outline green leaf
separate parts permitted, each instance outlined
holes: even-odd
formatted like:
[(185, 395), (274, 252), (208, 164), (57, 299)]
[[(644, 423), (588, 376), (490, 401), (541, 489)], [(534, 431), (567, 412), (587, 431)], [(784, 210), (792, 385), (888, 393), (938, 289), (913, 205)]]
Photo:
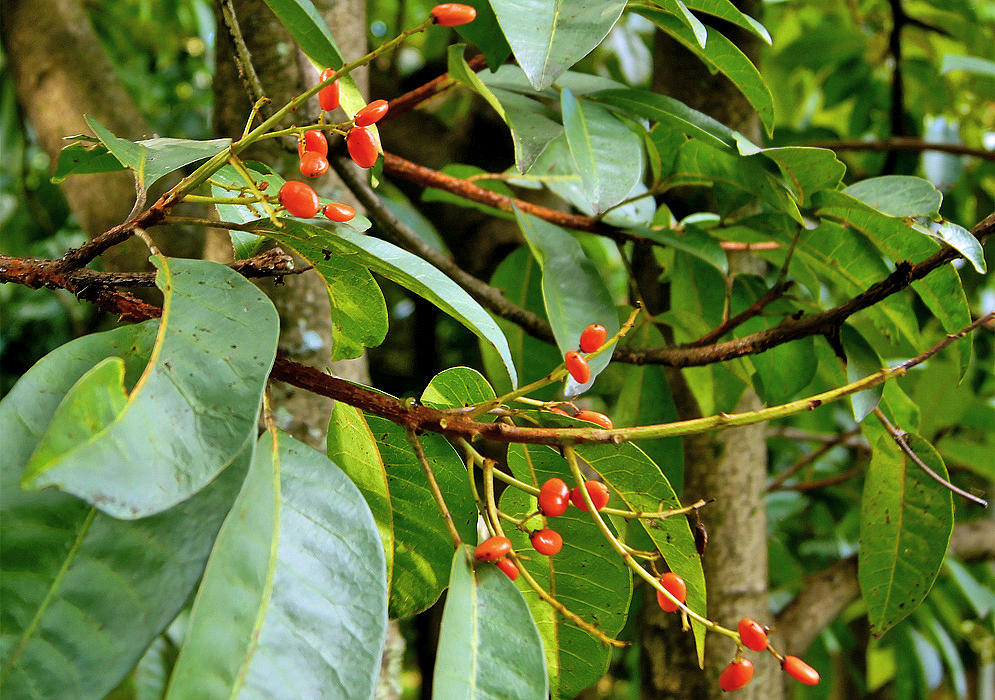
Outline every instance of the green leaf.
[[(458, 82), (479, 94), (496, 111), (503, 121), (507, 122), (508, 120), (503, 107), (501, 103), (482, 80), (478, 74), (470, 68), (464, 57), (465, 44), (454, 44), (449, 47), (447, 53), (447, 65), (449, 76)], [(475, 24), (479, 19), (479, 17), (469, 24)]]
[(127, 168), (135, 171), (140, 184), (144, 189), (150, 186), (163, 176), (191, 163), (212, 157), (226, 150), (232, 141), (226, 138), (204, 141), (168, 138), (157, 138), (136, 142), (132, 142), (117, 137), (90, 115), (86, 115), (85, 119), (106, 148)]
[(309, 262), (323, 279), (329, 296), (333, 336), (333, 345), (330, 357), (332, 361), (359, 357), (365, 348), (378, 346), (385, 339), (388, 328), (388, 312), (381, 289), (367, 268), (352, 256), (340, 255), (322, 247), (316, 238), (303, 238), (295, 234), (296, 230), (287, 227), (286, 231), (268, 231), (266, 236), (295, 251)]
[(721, 185), (748, 193), (769, 204), (774, 208), (787, 214), (798, 223), (804, 222), (794, 198), (784, 183), (754, 159), (736, 156), (705, 146), (700, 141), (690, 140), (683, 145), (678, 152), (673, 172), (664, 182), (669, 187), (698, 185), (711, 187)]
[[(428, 487), (423, 468), (415, 456), (402, 428), (385, 419), (367, 414), (366, 421), (377, 445), (384, 467), (392, 512), (394, 541), (392, 585), (390, 593), (390, 615), (392, 619), (406, 617), (425, 610), (435, 602), (447, 584), (453, 544), (438, 507)], [(475, 541), (477, 511), (467, 479), (466, 468), (462, 460), (445, 438), (437, 434), (423, 434), (419, 438), (461, 539), (468, 542)]]
[[(521, 212), (515, 209), (520, 228), (542, 269), (542, 289), (545, 306), (561, 355), (577, 348), (581, 333), (589, 324), (598, 323), (606, 327), (609, 338), (616, 333), (620, 326), (613, 301), (598, 270), (587, 257), (576, 239), (560, 227), (533, 216)], [(610, 353), (606, 352), (590, 361), (592, 380), (610, 362)]]
[(701, 49), (693, 32), (675, 16), (658, 8), (640, 5), (634, 8), (639, 14), (643, 15), (701, 59), (712, 72), (720, 72), (731, 81), (757, 111), (761, 122), (770, 136), (774, 125), (774, 106), (772, 94), (759, 72), (749, 59), (728, 39), (716, 31), (709, 32), (709, 41), (707, 49)]
[(603, 90), (590, 94), (590, 99), (633, 115), (638, 115), (669, 126), (691, 138), (697, 139), (712, 147), (734, 154), (748, 155), (760, 150), (745, 137), (705, 114), (691, 108), (674, 98), (647, 91), (627, 88)]
[(946, 221), (938, 222), (932, 221), (918, 222), (912, 224), (913, 229), (925, 234), (938, 241), (952, 247), (962, 254), (964, 258), (968, 260), (979, 274), (987, 274), (987, 264), (984, 257), (984, 251), (979, 241), (966, 229), (956, 224)]
[(502, 65), (511, 53), (511, 48), (502, 33), (493, 9), (490, 0), (465, 0), (464, 4), (474, 7), (477, 11), (476, 17), (472, 22), (455, 28), (458, 34), (478, 47), (484, 55), (490, 70), (495, 71)]
[[(533, 551), (527, 534), (511, 527), (506, 532), (516, 550), (528, 554), (531, 559), (520, 561), (542, 587), (552, 592), (562, 604), (610, 638), (614, 638), (623, 627), (630, 601), (632, 586), (629, 570), (600, 533), (589, 514), (572, 508), (553, 522), (538, 515), (528, 522), (531, 527), (540, 528), (544, 522), (560, 533), (564, 541), (562, 551), (554, 557), (546, 557)], [(520, 576), (517, 583), (527, 602), (541, 634), (545, 651), (552, 699), (569, 700), (604, 675), (611, 657), (611, 650), (596, 637), (556, 612), (531, 589)], [(573, 483), (568, 464), (552, 447), (512, 444), (508, 453), (508, 464), (515, 478), (537, 487), (550, 478), (557, 477)], [(500, 509), (516, 518), (536, 512), (536, 498), (514, 488), (507, 488), (500, 498)], [(582, 425), (578, 421), (563, 417), (563, 425)]]
[(362, 411), (341, 401), (335, 401), (328, 430), (327, 445), (327, 455), (332, 462), (338, 465), (363, 495), (376, 522), (385, 556), (388, 590), (392, 583), (394, 547), (393, 515), (389, 494), (386, 470), (374, 437)]
[(80, 338), (56, 349), (26, 372), (0, 403), (0, 433), (4, 437), (0, 455), (0, 599), (0, 695), (13, 698), (101, 700), (131, 671), (146, 649), (182, 609), (201, 576), (215, 536), (238, 490), (248, 462), (248, 451), (200, 493), (160, 515), (133, 521), (110, 518), (75, 498), (55, 490), (23, 492), (17, 480), (61, 400), (79, 378), (106, 357), (122, 357), (128, 383), (138, 381), (153, 346), (157, 320)]
[[(339, 69), (346, 63), (327, 25), (310, 0), (265, 0), (267, 5), (291, 34), (297, 47), (302, 51), (320, 68)], [(350, 73), (339, 78), (342, 109), (351, 117), (366, 104), (363, 94)]]
[(115, 398), (116, 416), (97, 430), (86, 426), (87, 404), (108, 405), (108, 394), (126, 394), (122, 373), (89, 375), (68, 391), (53, 421), (28, 463), (21, 484), (33, 489), (53, 485), (80, 497), (111, 516), (122, 518), (140, 518), (165, 510), (200, 490), (233, 461), (254, 434), (262, 393), (275, 356), (278, 331), (277, 312), (268, 298), (246, 279), (225, 266), (205, 261), (152, 258), (159, 271), (156, 283), (166, 294), (159, 334), (147, 368), (123, 404)]
[(945, 75), (951, 72), (958, 71), (962, 71), (987, 78), (995, 79), (995, 61), (990, 60), (979, 56), (969, 56), (949, 54), (943, 55), (942, 65), (940, 71), (941, 75)]
[[(496, 269), (490, 281), (491, 286), (501, 290), (506, 298), (519, 306), (545, 318), (545, 310), (542, 291), (542, 268), (526, 246), (521, 246), (510, 254)], [(557, 348), (524, 332), (520, 326), (502, 318), (497, 317), (496, 321), (507, 337), (513, 361), (522, 373), (521, 381), (523, 385), (537, 381), (548, 374), (550, 368), (562, 362), (563, 358)], [(488, 377), (498, 393), (506, 393), (512, 390), (497, 354), (490, 346), (480, 342), (480, 346)], [(547, 400), (554, 398), (556, 387), (549, 386), (533, 394), (534, 398)]]
[[(841, 333), (844, 350), (846, 354), (846, 361), (847, 381), (852, 383), (879, 371), (886, 366), (872, 345), (851, 324), (845, 324), (842, 328)], [(853, 414), (857, 423), (862, 423), (867, 416), (877, 407), (882, 397), (884, 386), (879, 385), (870, 389), (853, 394), (850, 398)]]
[[(366, 700), (372, 696), (378, 679), (387, 628), (387, 593), (384, 558), (377, 526), (361, 493), (335, 464), (322, 454), (280, 432), (272, 467), (280, 474), (279, 537), (273, 588), (240, 700), (319, 700), (330, 697), (346, 700)], [(261, 440), (273, 443), (268, 435)], [(270, 445), (258, 446), (260, 452)]]
[(689, 9), (717, 17), (742, 28), (754, 34), (765, 41), (768, 45), (772, 44), (771, 36), (763, 25), (758, 21), (742, 12), (729, 0), (685, 0), (684, 5)]
[[(425, 299), (458, 321), (480, 338), (494, 347), (501, 357), (513, 385), (517, 385), (517, 373), (504, 335), (489, 314), (459, 286), (435, 267), (418, 257), (390, 243), (376, 238), (355, 233), (340, 227), (331, 231), (296, 220), (281, 219), (284, 225), (280, 234), (300, 241), (307, 240), (319, 247), (330, 251), (330, 256), (343, 256), (391, 280)], [(257, 222), (260, 229), (266, 229), (270, 222)], [(272, 231), (266, 230), (264, 235), (271, 235)]]
[[(867, 604), (872, 633), (879, 637), (918, 607), (929, 592), (943, 563), (953, 526), (953, 503), (951, 491), (931, 478), (900, 449), (889, 436), (882, 436), (875, 446), (865, 483), (861, 509), (860, 532), (861, 542), (858, 557), (858, 578), (862, 594)], [(930, 444), (915, 434), (908, 434), (906, 439), (910, 447), (924, 463), (943, 478), (947, 478), (947, 471), (941, 459)]]
[(720, 242), (701, 229), (693, 225), (685, 225), (679, 230), (671, 230), (663, 228), (629, 228), (632, 232), (664, 246), (685, 252), (707, 263), (723, 273), (728, 273), (729, 269), (728, 257)]
[(494, 564), (475, 562), (467, 545), (455, 551), (450, 576), (450, 587), (442, 617), (433, 683), (433, 700), (497, 700), (505, 698), (520, 700), (547, 700), (549, 687), (539, 632), (522, 595), (511, 581)]
[(622, 201), (642, 179), (643, 152), (640, 138), (605, 108), (586, 102), (579, 102), (568, 88), (561, 90), (561, 105), (564, 127), (574, 164), (582, 179), (584, 191), (591, 204), (593, 214), (599, 214)]
[(836, 158), (836, 153), (827, 149), (803, 147), (764, 148), (760, 153), (764, 157), (773, 161), (778, 165), (799, 206), (808, 206), (809, 200), (814, 193), (821, 190), (835, 190), (841, 182), (847, 167)]
[(541, 90), (549, 86), (564, 72), (599, 45), (621, 15), (625, 5), (624, 0), (573, 0), (568, 4), (563, 0), (490, 0), (495, 14), (518, 62), (535, 88)]
[(892, 175), (867, 179), (846, 187), (842, 192), (863, 202), (885, 215), (896, 217), (938, 216), (939, 208), (942, 202), (942, 194), (927, 180), (917, 177)]
[[(493, 400), (497, 395), (484, 377), (474, 369), (466, 367), (455, 367), (447, 369), (433, 377), (421, 396), (421, 401), (424, 405), (439, 409), (452, 408), (463, 408)], [(494, 415), (483, 415), (477, 419), (487, 422), (494, 420)]]
[[(664, 509), (678, 508), (682, 506), (669, 482), (660, 469), (640, 448), (630, 442), (617, 445), (582, 444), (577, 446), (577, 452), (621, 498), (625, 505), (612, 505), (636, 511), (655, 512)], [(669, 568), (684, 579), (687, 586), (687, 606), (695, 612), (707, 618), (705, 580), (701, 562), (687, 518), (683, 515), (656, 521), (639, 521), (662, 555)], [(703, 665), (704, 655), (705, 627), (692, 619), (691, 625), (694, 632), (699, 663)]]
[[(202, 700), (228, 700), (238, 695), (255, 651), (256, 643), (271, 596), (277, 555), (280, 490), (279, 462), (273, 459), (272, 445), (264, 443), (256, 447), (242, 488), (216, 539), (192, 608), (188, 627), (169, 682), (165, 700), (183, 700), (196, 697)], [(268, 434), (262, 438), (272, 442)]]
[(656, 4), (662, 9), (668, 12), (679, 20), (691, 30), (698, 45), (703, 49), (705, 48), (708, 34), (706, 27), (691, 13), (686, 5), (679, 0), (657, 0)]
[(516, 165), (521, 173), (528, 171), (550, 142), (563, 133), (563, 126), (559, 123), (557, 114), (547, 105), (531, 97), (509, 88), (507, 82), (517, 76), (525, 77), (518, 66), (505, 65), (493, 74), (477, 75), (503, 108), (500, 114), (510, 129), (514, 147)]
[(81, 141), (77, 141), (66, 146), (60, 151), (54, 172), (50, 181), (58, 185), (71, 175), (96, 174), (119, 171), (125, 168), (118, 160), (102, 143), (96, 143)]

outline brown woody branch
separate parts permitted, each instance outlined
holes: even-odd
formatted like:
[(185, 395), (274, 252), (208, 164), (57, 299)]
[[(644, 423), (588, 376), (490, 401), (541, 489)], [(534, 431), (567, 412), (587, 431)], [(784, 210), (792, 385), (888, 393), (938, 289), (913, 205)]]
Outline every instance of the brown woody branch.
[(824, 148), (836, 151), (868, 151), (883, 152), (906, 151), (937, 151), (957, 155), (966, 155), (990, 161), (995, 161), (995, 152), (977, 148), (956, 144), (931, 143), (918, 138), (904, 137), (893, 137), (888, 139), (872, 141), (852, 140), (831, 141), (808, 143), (807, 147)]
[[(860, 593), (857, 575), (857, 558), (854, 556), (840, 561), (823, 571), (808, 578), (803, 589), (775, 618), (775, 639), (779, 639), (778, 646), (783, 646), (786, 653), (802, 654), (824, 628), (839, 616), (848, 605), (859, 597)], [(995, 560), (995, 524), (989, 517), (957, 524), (954, 528), (949, 547), (949, 553), (965, 560)]]
[[(457, 83), (446, 72), (428, 82), (400, 96), (389, 101), (388, 111), (383, 120), (395, 117), (412, 109), (422, 102), (449, 89)], [(477, 72), (486, 67), (486, 58), (482, 53), (471, 58), (467, 62), (471, 70)]]

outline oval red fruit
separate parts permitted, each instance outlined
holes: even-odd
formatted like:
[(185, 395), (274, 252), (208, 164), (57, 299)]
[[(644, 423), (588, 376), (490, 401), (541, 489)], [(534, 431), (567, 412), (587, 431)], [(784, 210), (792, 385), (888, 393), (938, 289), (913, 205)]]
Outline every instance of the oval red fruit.
[(358, 111), (354, 117), (354, 122), (356, 126), (361, 127), (368, 126), (377, 122), (387, 113), (389, 106), (388, 102), (382, 98), (370, 103)]
[[(663, 588), (681, 603), (685, 603), (687, 592), (686, 585), (683, 579), (678, 575), (671, 572), (667, 572), (660, 577), (660, 582)], [(674, 612), (678, 610), (678, 606), (668, 598), (661, 592), (657, 590), (657, 599), (660, 606), (665, 612)]]
[(484, 562), (497, 560), (503, 557), (511, 551), (512, 547), (511, 541), (508, 538), (500, 536), (495, 536), (489, 538), (477, 546), (474, 552), (474, 556), (476, 560)]
[(591, 371), (586, 359), (578, 351), (568, 351), (565, 355), (565, 364), (566, 368), (573, 379), (580, 384), (586, 384), (590, 379)]
[(476, 9), (468, 5), (456, 3), (446, 3), (435, 6), (430, 12), (438, 25), (449, 27), (463, 25), (473, 21), (476, 17)]
[(762, 651), (766, 649), (768, 645), (768, 640), (766, 632), (760, 624), (749, 618), (742, 618), (738, 624), (738, 631), (743, 644), (748, 648), (754, 651)]
[(374, 134), (366, 127), (353, 127), (347, 136), (346, 140), (348, 152), (355, 163), (363, 168), (370, 168), (376, 163), (379, 154)]
[(330, 220), (338, 222), (345, 222), (349, 221), (355, 217), (356, 212), (354, 208), (346, 204), (333, 202), (325, 205), (323, 209), (324, 215)]
[[(604, 483), (593, 480), (589, 480), (585, 482), (585, 487), (590, 497), (595, 509), (599, 511), (607, 505), (610, 495), (608, 488)], [(586, 512), (590, 512), (578, 486), (571, 490), (571, 491), (571, 502), (577, 507)]]
[(326, 135), (323, 131), (315, 129), (304, 132), (298, 143), (298, 148), (299, 156), (302, 158), (305, 152), (315, 152), (322, 156), (327, 158), (328, 148), (328, 143)]
[[(318, 94), (319, 103), (323, 111), (333, 111), (339, 106), (340, 96), (340, 89), (339, 80), (335, 80), (334, 82), (320, 90)], [(332, 76), (336, 72), (330, 68), (325, 68), (320, 75), (320, 81), (323, 82)]]
[(563, 542), (562, 537), (559, 533), (551, 529), (541, 529), (534, 532), (530, 535), (530, 540), (535, 550), (539, 553), (548, 556), (552, 556), (561, 551)]
[(317, 194), (308, 184), (298, 181), (286, 181), (279, 191), (279, 199), (280, 203), (290, 215), (302, 218), (311, 218), (317, 215), (319, 208), (319, 199)]
[(590, 353), (595, 351), (603, 345), (607, 339), (607, 331), (605, 327), (599, 324), (591, 324), (582, 332), (579, 343), (580, 351), (584, 353)]
[(308, 151), (301, 157), (299, 167), (300, 171), (305, 177), (314, 178), (319, 177), (327, 173), (329, 169), (329, 164), (326, 158), (317, 152)]
[(742, 688), (752, 680), (754, 673), (754, 666), (752, 662), (746, 659), (739, 659), (732, 662), (723, 670), (719, 677), (719, 686), (724, 691), (734, 691)]
[(570, 489), (564, 481), (558, 478), (551, 478), (542, 485), (537, 500), (540, 511), (547, 517), (557, 517), (566, 512), (570, 503)]
[(497, 567), (509, 577), (513, 581), (519, 577), (519, 570), (515, 564), (510, 560), (506, 558), (501, 558), (496, 563)]
[(799, 658), (791, 655), (783, 657), (782, 668), (789, 676), (802, 683), (808, 685), (813, 686), (819, 683), (820, 679), (819, 673), (813, 668)]
[(585, 409), (578, 412), (575, 418), (586, 421), (595, 423), (608, 430), (613, 429), (613, 423), (606, 415), (595, 411)]

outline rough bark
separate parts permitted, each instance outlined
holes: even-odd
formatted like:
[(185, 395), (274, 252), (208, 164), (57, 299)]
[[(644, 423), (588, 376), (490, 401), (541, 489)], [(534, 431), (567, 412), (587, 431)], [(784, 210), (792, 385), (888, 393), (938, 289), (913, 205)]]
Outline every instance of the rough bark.
[[(708, 618), (732, 628), (744, 615), (768, 622), (768, 579), (764, 488), (767, 472), (765, 428), (761, 424), (714, 435), (689, 436), (685, 441), (685, 497), (716, 499), (715, 504), (702, 510), (701, 517), (710, 537), (703, 561), (708, 599)], [(663, 613), (650, 604), (644, 614), (641, 638), (642, 643), (643, 693), (646, 699), (700, 700), (722, 696), (716, 679), (736, 651), (727, 639), (714, 635), (707, 636), (704, 673), (698, 671), (690, 635), (682, 635), (677, 617)], [(738, 90), (721, 74), (712, 75), (699, 60), (670, 38), (658, 35), (655, 50), (654, 90), (676, 98), (759, 141), (759, 122), (752, 108)], [(752, 655), (757, 670), (753, 681), (739, 692), (744, 700), (776, 700), (783, 695), (776, 663), (771, 655)], [(670, 374), (680, 415), (683, 419), (701, 415), (679, 372)], [(720, 31), (734, 41), (755, 63), (760, 49), (755, 39), (724, 25)], [(667, 202), (677, 211), (699, 209), (705, 204), (698, 193), (686, 193), (684, 200)], [(755, 393), (748, 389), (734, 410), (755, 411), (761, 404)], [(743, 257), (732, 266), (733, 270), (756, 272), (756, 261)], [(757, 18), (761, 3), (749, 0), (736, 3), (739, 8)]]

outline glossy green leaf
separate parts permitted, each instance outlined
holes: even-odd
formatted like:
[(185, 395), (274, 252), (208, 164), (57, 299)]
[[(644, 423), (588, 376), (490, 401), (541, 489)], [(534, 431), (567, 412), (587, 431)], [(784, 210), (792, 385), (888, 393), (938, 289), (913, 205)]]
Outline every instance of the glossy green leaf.
[(516, 164), (520, 172), (524, 173), (530, 169), (536, 160), (552, 140), (563, 133), (563, 127), (557, 118), (555, 111), (545, 104), (528, 96), (495, 84), (504, 76), (515, 71), (521, 72), (516, 66), (504, 66), (492, 76), (488, 75), (478, 76), (502, 106), (502, 116), (510, 130), (514, 147)]
[(763, 157), (774, 161), (779, 167), (799, 206), (805, 207), (814, 193), (823, 190), (835, 190), (841, 182), (847, 167), (838, 160), (835, 153), (829, 149), (800, 147), (764, 148), (760, 153)]
[(96, 174), (119, 171), (125, 168), (120, 161), (101, 143), (95, 143), (84, 141), (76, 141), (66, 146), (60, 151), (56, 165), (51, 181), (56, 184), (60, 184), (67, 178), (73, 175)]
[(770, 34), (762, 24), (752, 17), (742, 12), (729, 0), (685, 0), (683, 4), (689, 9), (714, 16), (740, 27), (756, 35), (770, 45), (772, 41)]
[(693, 15), (685, 4), (679, 0), (657, 0), (656, 4), (662, 9), (668, 12), (679, 20), (691, 30), (696, 41), (699, 46), (704, 49), (706, 45), (708, 34), (706, 27)]
[(77, 499), (56, 490), (23, 492), (17, 480), (61, 400), (79, 378), (106, 357), (122, 357), (129, 386), (141, 375), (155, 340), (156, 320), (83, 337), (54, 350), (29, 370), (0, 402), (0, 429), (4, 446), (0, 453), (0, 589), (0, 695), (12, 698), (101, 700), (131, 671), (146, 649), (182, 609), (201, 576), (215, 536), (238, 491), (248, 462), (248, 451), (200, 493), (160, 515), (133, 521), (110, 518)]
[(842, 193), (861, 201), (885, 215), (896, 217), (937, 216), (943, 198), (941, 193), (927, 180), (918, 177), (890, 175), (863, 180), (845, 188)]
[[(454, 44), (449, 47), (447, 53), (447, 63), (448, 73), (451, 78), (479, 94), (498, 114), (504, 121), (508, 122), (507, 116), (501, 103), (482, 80), (478, 74), (470, 68), (464, 56), (465, 44)], [(479, 20), (474, 20), (470, 25), (474, 24)]]
[(388, 590), (392, 583), (394, 547), (393, 515), (389, 494), (386, 470), (374, 437), (362, 411), (341, 401), (335, 401), (327, 434), (327, 457), (344, 472), (363, 495), (377, 525), (385, 555)]
[(331, 697), (347, 700), (370, 700), (379, 676), (387, 628), (387, 592), (384, 558), (376, 523), (361, 493), (335, 464), (319, 452), (280, 432), (277, 449), (269, 435), (263, 437), (257, 450), (273, 449), (279, 455), (270, 462), (280, 475), (279, 538), (273, 587), (257, 642), (239, 700), (320, 700)]
[(187, 630), (172, 672), (164, 700), (229, 700), (239, 694), (255, 650), (256, 643), (270, 599), (276, 565), (280, 511), (280, 474), (278, 461), (273, 459), (272, 440), (268, 434), (262, 438), (270, 443), (257, 445), (241, 490), (216, 539), (193, 605)]
[(366, 266), (357, 261), (354, 256), (348, 256), (323, 248), (319, 240), (301, 237), (296, 229), (287, 226), (286, 231), (268, 231), (266, 235), (282, 245), (295, 251), (309, 262), (323, 279), (329, 296), (333, 336), (331, 361), (359, 357), (365, 348), (379, 346), (385, 337), (388, 329), (388, 313), (382, 291)]
[(584, 191), (592, 207), (592, 213), (599, 214), (622, 201), (642, 179), (643, 152), (640, 138), (608, 110), (586, 101), (578, 101), (567, 87), (561, 91), (561, 110), (566, 137), (577, 172), (581, 175)]
[(451, 568), (450, 585), (442, 618), (433, 681), (433, 700), (547, 700), (549, 688), (539, 630), (522, 595), (512, 582), (493, 564), (474, 561), (470, 547), (464, 545), (455, 552)]
[(987, 265), (984, 255), (984, 251), (979, 241), (966, 229), (952, 222), (947, 221), (937, 222), (928, 220), (923, 222), (917, 221), (912, 223), (912, 228), (938, 241), (954, 248), (968, 260), (979, 274), (987, 274)]
[[(858, 580), (867, 607), (873, 635), (880, 636), (918, 607), (929, 592), (943, 562), (953, 527), (953, 504), (951, 492), (929, 476), (902, 451), (889, 436), (882, 436), (875, 445), (864, 488), (860, 524), (861, 541), (858, 557)], [(906, 438), (909, 446), (926, 465), (943, 478), (947, 478), (947, 471), (942, 460), (929, 443), (916, 435), (910, 433)]]
[[(885, 364), (871, 344), (854, 328), (847, 323), (841, 330), (841, 335), (846, 358), (847, 381), (851, 383), (877, 372), (884, 368)], [(855, 420), (860, 424), (877, 407), (881, 399), (884, 389), (883, 384), (870, 389), (851, 395), (850, 399)]]
[[(230, 165), (225, 165), (212, 175), (211, 196), (219, 198), (228, 198), (240, 196), (246, 184), (241, 175)], [(222, 221), (243, 224), (265, 217), (266, 213), (259, 204), (251, 205), (215, 204), (218, 216)], [(254, 234), (232, 229), (229, 233), (233, 247), (235, 260), (247, 259), (259, 253), (265, 244), (265, 239)], [(272, 172), (253, 171), (253, 163), (246, 163), (257, 183), (265, 182), (268, 186), (267, 190), (278, 193), (284, 182), (283, 178)], [(223, 186), (229, 185), (230, 189)]]
[[(328, 68), (339, 69), (346, 63), (327, 25), (310, 0), (264, 0), (269, 7), (292, 36), (297, 47), (321, 69)], [(366, 104), (363, 94), (351, 74), (340, 77), (340, 92), (342, 109), (351, 117)]]
[(135, 142), (129, 141), (115, 136), (92, 116), (86, 115), (85, 119), (106, 148), (128, 169), (134, 170), (141, 186), (147, 188), (163, 176), (191, 163), (212, 157), (226, 150), (232, 141), (228, 138), (202, 141), (168, 138), (156, 138)]
[(757, 112), (768, 134), (772, 133), (774, 122), (774, 106), (772, 94), (759, 72), (749, 59), (728, 39), (716, 31), (709, 32), (707, 48), (703, 49), (699, 46), (693, 32), (675, 16), (658, 8), (641, 5), (634, 8), (639, 14), (643, 15), (701, 59), (712, 72), (720, 72), (727, 77), (747, 99)]
[(784, 183), (754, 159), (736, 156), (705, 146), (700, 141), (690, 140), (681, 147), (677, 155), (673, 173), (663, 182), (669, 187), (698, 185), (711, 187), (723, 186), (747, 193), (760, 199), (800, 223), (803, 221), (794, 198)]
[(511, 53), (511, 49), (501, 30), (491, 4), (490, 0), (465, 0), (464, 4), (474, 7), (477, 12), (475, 19), (470, 23), (456, 27), (456, 32), (479, 48), (485, 57), (490, 70), (497, 70), (505, 61)]
[[(806, 337), (779, 345), (759, 354), (751, 355), (749, 359), (756, 371), (755, 387), (767, 406), (774, 406), (788, 402), (810, 383), (817, 370), (817, 364), (814, 354), (814, 338)], [(757, 330), (771, 328), (770, 324), (763, 323), (753, 327)], [(745, 333), (751, 326), (744, 324), (742, 329)]]
[[(425, 299), (461, 323), (480, 338), (493, 346), (501, 357), (513, 385), (517, 385), (517, 374), (503, 333), (488, 313), (459, 286), (436, 268), (420, 258), (392, 244), (380, 239), (355, 233), (339, 226), (332, 231), (295, 220), (281, 219), (284, 225), (279, 235), (302, 241), (308, 241), (322, 250), (328, 250), (330, 256), (343, 256), (391, 280)], [(257, 222), (260, 229), (269, 228), (269, 222)], [(267, 230), (264, 235), (271, 235), (271, 231)]]
[(728, 257), (719, 240), (714, 238), (698, 227), (691, 225), (685, 225), (679, 230), (671, 230), (664, 228), (629, 228), (632, 232), (664, 246), (685, 252), (707, 263), (723, 273), (728, 273), (729, 269)]
[[(542, 289), (546, 311), (561, 354), (577, 349), (581, 332), (591, 323), (604, 325), (610, 338), (620, 327), (613, 301), (598, 270), (588, 258), (575, 238), (560, 227), (533, 216), (515, 210), (519, 226), (542, 269)], [(590, 362), (592, 379), (610, 362), (610, 353), (604, 353)]]
[[(669, 482), (660, 469), (640, 448), (630, 442), (617, 445), (582, 444), (577, 446), (577, 453), (593, 467), (620, 498), (625, 505), (612, 505), (634, 511), (653, 512), (682, 506)], [(682, 577), (687, 585), (687, 605), (695, 612), (707, 618), (705, 580), (701, 562), (687, 518), (683, 514), (657, 521), (639, 521), (664, 558), (670, 570)], [(701, 624), (692, 620), (691, 625), (694, 632), (699, 664), (703, 664), (705, 629)]]
[[(504, 296), (518, 306), (545, 318), (545, 311), (542, 292), (542, 269), (527, 246), (521, 246), (501, 262), (490, 281), (492, 286), (502, 291)], [(521, 327), (502, 318), (495, 319), (506, 335), (515, 365), (520, 368), (522, 385), (530, 384), (548, 374), (550, 368), (562, 362), (562, 356), (555, 346), (539, 340), (524, 332)], [(481, 342), (480, 346), (488, 377), (498, 393), (506, 393), (512, 390), (497, 354), (489, 346)], [(556, 387), (549, 386), (532, 394), (535, 398), (547, 400), (554, 397)]]
[(620, 16), (625, 5), (624, 0), (573, 0), (569, 4), (564, 0), (490, 0), (495, 14), (518, 62), (535, 88), (541, 90), (549, 86), (564, 72), (600, 44)]
[[(453, 544), (438, 506), (429, 490), (423, 468), (415, 456), (402, 428), (385, 419), (367, 415), (366, 421), (375, 439), (384, 467), (392, 512), (394, 540), (392, 585), (390, 593), (390, 615), (392, 619), (404, 617), (423, 611), (434, 603), (448, 583)], [(467, 542), (475, 541), (477, 512), (467, 479), (466, 467), (452, 446), (441, 435), (425, 433), (419, 437), (461, 539)]]
[[(434, 376), (423, 392), (420, 399), (423, 404), (435, 408), (462, 408), (496, 399), (496, 394), (483, 375), (470, 367), (452, 367)], [(478, 420), (491, 421), (496, 417), (491, 415), (482, 415)]]
[[(563, 549), (555, 557), (546, 557), (533, 551), (526, 533), (509, 527), (505, 532), (517, 550), (530, 556), (523, 564), (539, 584), (570, 610), (613, 639), (622, 628), (630, 602), (632, 587), (630, 572), (600, 533), (590, 515), (571, 507), (565, 514), (554, 519), (537, 516), (528, 522), (531, 528), (540, 528), (543, 521), (563, 536)], [(536, 595), (520, 576), (516, 583), (523, 593), (542, 636), (549, 676), (551, 695), (554, 700), (570, 700), (604, 674), (611, 656), (611, 650), (599, 639), (556, 612)], [(515, 477), (537, 487), (550, 478), (557, 477), (573, 483), (568, 464), (552, 447), (514, 444), (509, 447), (508, 464)], [(536, 511), (536, 499), (514, 488), (507, 488), (501, 496), (500, 509), (518, 518)], [(573, 419), (563, 418), (563, 425), (581, 424)]]
[[(120, 373), (97, 383), (92, 374), (71, 389), (26, 468), (21, 483), (30, 489), (53, 486), (78, 496), (115, 518), (140, 518), (162, 511), (198, 492), (232, 461), (254, 435), (262, 393), (277, 350), (278, 320), (274, 305), (254, 285), (226, 266), (205, 261), (156, 258), (152, 261), (160, 269), (156, 279), (166, 298), (157, 341), (145, 373), (129, 393)], [(86, 412), (74, 407), (89, 404), (107, 406), (107, 394), (128, 395), (125, 403), (116, 398), (114, 419), (94, 430), (86, 425)]]

